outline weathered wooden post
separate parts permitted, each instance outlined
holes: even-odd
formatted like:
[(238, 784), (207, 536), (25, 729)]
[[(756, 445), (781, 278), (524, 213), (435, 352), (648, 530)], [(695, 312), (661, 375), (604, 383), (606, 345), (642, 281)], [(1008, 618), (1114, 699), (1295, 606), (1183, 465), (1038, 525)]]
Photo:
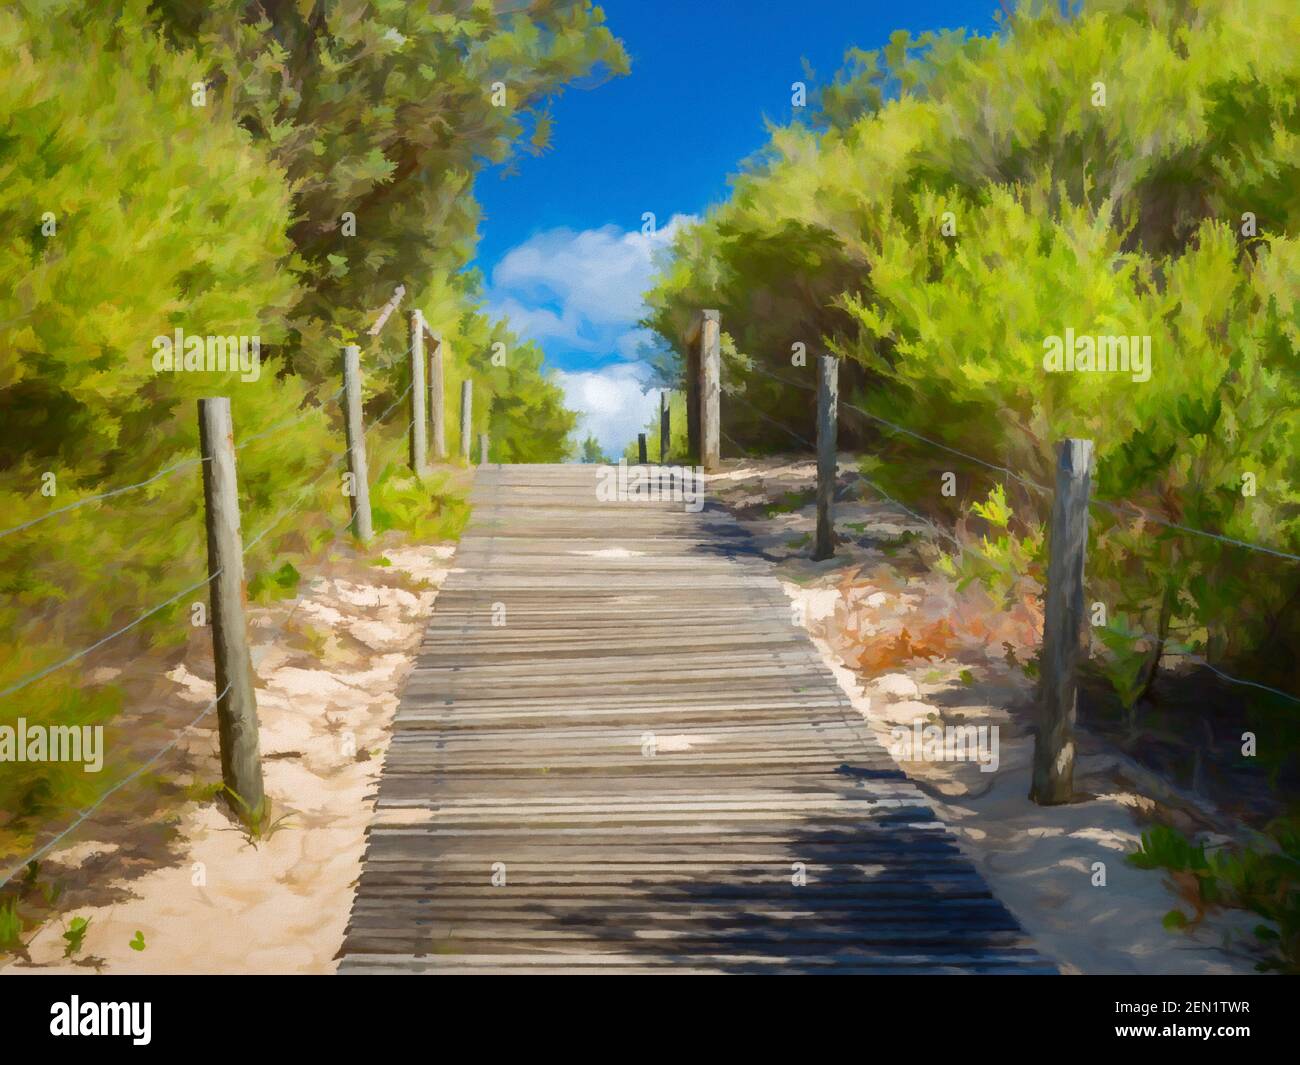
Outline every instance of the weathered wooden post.
[(461, 397), (461, 453), (464, 461), (469, 464), (471, 453), (472, 423), (472, 384), (468, 379), (462, 382)]
[(661, 464), (667, 463), (671, 447), (670, 420), (670, 405), (669, 392), (665, 389), (661, 394), (659, 436), (660, 444), (660, 451), (659, 460)]
[(480, 456), (479, 461), (480, 466), (484, 466), (488, 465), (489, 446), (489, 433), (479, 433)]
[(690, 453), (707, 468), (716, 465), (720, 451), (720, 423), (718, 418), (720, 397), (720, 313), (716, 310), (702, 310), (689, 326), (684, 337), (686, 360), (687, 439)]
[(393, 295), (381, 310), (373, 325), (368, 331), (368, 336), (377, 337), (382, 330), (388, 319), (400, 303), (405, 293), (405, 285), (398, 285), (394, 290)]
[(1045, 623), (1040, 665), (1041, 686), (1038, 729), (1035, 739), (1031, 799), (1042, 806), (1066, 803), (1073, 798), (1074, 739), (1079, 665), (1085, 654), (1086, 638), (1084, 590), (1084, 576), (1093, 445), (1091, 440), (1067, 439), (1058, 444), (1057, 474), (1049, 535), (1049, 561), (1045, 599)]
[(344, 350), (344, 392), (346, 437), (351, 485), (350, 503), (353, 533), (363, 544), (373, 537), (373, 531), (368, 488), (368, 474), (363, 419), (360, 362), (360, 348), (356, 345), (348, 345)]
[(432, 429), (432, 441), (434, 456), (437, 461), (445, 461), (448, 456), (446, 442), (444, 370), (446, 345), (441, 332), (430, 331), (431, 348), (429, 358), (429, 393)]
[(721, 379), (720, 342), (720, 316), (717, 310), (706, 310), (702, 313), (700, 333), (700, 463), (707, 470), (716, 469), (720, 460), (720, 401)]
[(645, 433), (638, 433), (638, 463), (642, 465), (646, 465), (648, 460), (647, 451), (647, 437)]
[(210, 614), (213, 640), (219, 740), (223, 782), (236, 799), (238, 811), (247, 820), (257, 820), (263, 811), (264, 797), (257, 711), (244, 609), (245, 595), (243, 556), (230, 399), (221, 397), (198, 400), (209, 574)]
[(830, 559), (834, 553), (833, 505), (837, 469), (838, 359), (834, 356), (824, 355), (818, 357), (819, 371), (817, 417), (817, 522), (813, 560)]
[(411, 376), (410, 403), (411, 421), (409, 447), (409, 465), (418, 478), (428, 471), (425, 377), (424, 324), (422, 313), (417, 309), (411, 312), (410, 323), (410, 370)]

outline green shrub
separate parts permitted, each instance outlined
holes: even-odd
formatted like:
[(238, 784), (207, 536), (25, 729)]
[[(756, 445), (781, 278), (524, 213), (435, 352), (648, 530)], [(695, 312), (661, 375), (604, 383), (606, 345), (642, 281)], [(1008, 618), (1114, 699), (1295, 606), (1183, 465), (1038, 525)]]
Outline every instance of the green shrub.
[[(1191, 878), (1195, 895), (1190, 899), (1199, 917), (1213, 907), (1232, 907), (1257, 914), (1265, 920), (1254, 928), (1256, 945), (1262, 956), (1258, 966), (1261, 970), (1300, 973), (1300, 821), (1290, 818), (1273, 822), (1260, 845), (1219, 849), (1207, 856), (1203, 845), (1194, 844), (1175, 829), (1160, 825), (1143, 834), (1140, 847), (1127, 860), (1141, 869), (1162, 869)], [(1182, 928), (1193, 922), (1178, 909), (1165, 916), (1166, 928)]]

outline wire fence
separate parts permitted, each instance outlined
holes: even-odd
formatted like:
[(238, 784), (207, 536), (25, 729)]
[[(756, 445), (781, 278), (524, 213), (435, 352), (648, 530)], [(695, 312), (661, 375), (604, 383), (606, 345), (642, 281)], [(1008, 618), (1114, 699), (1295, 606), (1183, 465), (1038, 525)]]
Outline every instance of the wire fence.
[[(1300, 556), (1274, 547), (1235, 538), (1167, 520), (1130, 501), (1112, 501), (1095, 497), (1090, 499), (1090, 505), (1121, 516), (1125, 508), (1132, 514), (1152, 523), (1177, 531), (1290, 561), (1300, 562)], [(994, 463), (931, 438), (852, 404), (840, 402), (840, 407), (853, 411), (876, 424), (991, 470), (1002, 473), (1023, 485), (1050, 497), (1052, 489), (1005, 466)], [(774, 374), (755, 364), (749, 368), (779, 383), (811, 392), (815, 390), (812, 386)]]
[[(68, 825), (0, 877), (0, 889), (25, 869), (37, 862), (80, 826), (113, 795), (146, 772), (173, 749), (195, 727), (217, 707), (232, 687), (228, 684), (198, 715), (173, 734), (169, 741), (135, 769), (102, 793)], [(15, 681), (0, 690), (0, 698), (5, 698), (89, 655), (185, 597), (210, 585), (224, 570), (220, 568), (144, 611), (122, 626), (86, 646)], [(207, 455), (175, 463), (138, 482), (86, 497), (0, 532), (0, 538), (31, 528), (48, 519), (74, 510), (93, 502), (113, 498), (157, 482), (180, 471), (197, 467), (211, 460)], [(257, 533), (243, 542), (242, 551), (245, 555), (306, 503), (328, 474), (338, 471), (351, 458), (346, 449), (341, 456), (330, 463), (305, 485), (292, 502), (277, 514)], [(309, 405), (292, 417), (241, 439), (233, 448), (234, 453), (300, 423), (315, 414), (322, 414), (344, 395), (346, 385), (317, 405)], [(411, 393), (413, 381), (375, 418), (362, 430), (365, 438), (386, 421)], [(350, 514), (346, 521), (331, 526), (329, 532), (335, 536), (354, 522)], [(416, 344), (413, 339), (400, 358), (409, 356)], [(415, 423), (413, 418), (406, 431)]]
[[(1090, 505), (1121, 517), (1136, 516), (1169, 529), (1209, 539), (1249, 551), (1290, 561), (1300, 561), (1300, 556), (1273, 547), (1223, 535), (1165, 520), (1128, 501), (1118, 502), (1092, 498)], [(1004, 475), (1051, 498), (1053, 490), (1009, 468), (957, 449), (842, 400), (837, 407), (857, 413), (872, 423)], [(1225, 682), (1262, 691), (1300, 705), (1300, 697), (1274, 687), (1230, 674), (1190, 651), (1168, 650), (1169, 639), (1138, 630), (1129, 635), (1136, 641), (1145, 641), (1153, 648), (1161, 648), (1163, 654), (1176, 655), (1203, 666)], [(997, 571), (1007, 576), (1015, 576), (1013, 571), (895, 498), (859, 471), (858, 477), (888, 502), (925, 526), (963, 552), (970, 552)], [(777, 428), (794, 440), (815, 452), (817, 446), (801, 433), (762, 410), (739, 393), (727, 393), (728, 401), (738, 401), (763, 421)], [(816, 387), (769, 372), (755, 363), (748, 368), (781, 384), (815, 393)], [(730, 435), (727, 440), (747, 457), (751, 457)]]

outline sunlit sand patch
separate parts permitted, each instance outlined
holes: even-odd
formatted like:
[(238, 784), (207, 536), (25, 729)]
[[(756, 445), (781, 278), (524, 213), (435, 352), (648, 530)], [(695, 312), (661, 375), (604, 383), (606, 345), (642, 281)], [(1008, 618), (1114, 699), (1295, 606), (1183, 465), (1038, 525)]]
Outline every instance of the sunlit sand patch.
[[(353, 565), (354, 580), (312, 579), (302, 600), (250, 607), (250, 624), (258, 633), (258, 699), (265, 784), (273, 818), (287, 818), (254, 847), (214, 801), (189, 801), (176, 810), (175, 837), (165, 858), (142, 873), (101, 883), (97, 856), (133, 848), (85, 837), (53, 851), (45, 860), (107, 893), (103, 903), (77, 905), (75, 914), (91, 919), (83, 954), (102, 960), (104, 972), (319, 973), (332, 971), (350, 909), (398, 687), (418, 645), (424, 617), (436, 594), (429, 588), (417, 595), (386, 583), (394, 569), (415, 580), (445, 573), (446, 548), (389, 551), (392, 569)], [(301, 633), (293, 634), (304, 615), (337, 618), (342, 629), (354, 626), (391, 649), (382, 654), (354, 652), (338, 663), (303, 650)], [(184, 733), (178, 747), (192, 752), (193, 766), (168, 768), (169, 778), (177, 785), (221, 780), (214, 729), (202, 728)], [(84, 971), (63, 957), (63, 923), (54, 919), (41, 928), (28, 943), (32, 965), (41, 972)], [(181, 703), (205, 703), (213, 699), (213, 683), (180, 666), (168, 673)], [(428, 810), (384, 810), (379, 822), (420, 824), (432, 817)], [(149, 946), (142, 952), (128, 947), (138, 930)]]
[(1092, 841), (1103, 847), (1126, 854), (1132, 852), (1140, 840), (1140, 833), (1098, 828), (1083, 828), (1072, 833), (1073, 837)]
[(1131, 792), (1112, 792), (1097, 794), (1097, 800), (1111, 802), (1142, 811), (1152, 811), (1156, 809), (1158, 804), (1148, 797)]
[(882, 695), (907, 699), (913, 698), (919, 694), (919, 688), (916, 682), (904, 674), (898, 673), (890, 673), (873, 679), (871, 686), (873, 691)]
[(166, 674), (167, 678), (173, 681), (186, 690), (179, 694), (181, 698), (197, 702), (211, 700), (215, 693), (215, 689), (212, 680), (201, 677), (189, 671), (185, 665), (181, 664)]

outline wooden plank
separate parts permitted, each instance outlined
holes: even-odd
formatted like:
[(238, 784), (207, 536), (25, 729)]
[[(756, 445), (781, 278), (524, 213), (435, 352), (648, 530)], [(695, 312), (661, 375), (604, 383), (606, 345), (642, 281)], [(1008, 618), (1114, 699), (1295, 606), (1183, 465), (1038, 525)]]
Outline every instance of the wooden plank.
[(339, 968), (348, 972), (1051, 972), (920, 793), (882, 748), (791, 616), (785, 594), (736, 521), (711, 504), (694, 513), (680, 499), (615, 503), (598, 498), (596, 467), (494, 466), (476, 471), (475, 512), (442, 590), (399, 703)]

